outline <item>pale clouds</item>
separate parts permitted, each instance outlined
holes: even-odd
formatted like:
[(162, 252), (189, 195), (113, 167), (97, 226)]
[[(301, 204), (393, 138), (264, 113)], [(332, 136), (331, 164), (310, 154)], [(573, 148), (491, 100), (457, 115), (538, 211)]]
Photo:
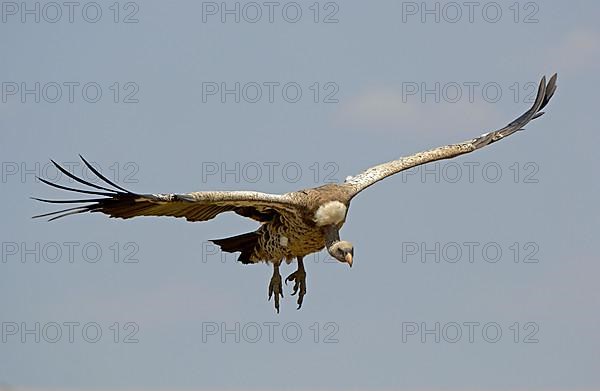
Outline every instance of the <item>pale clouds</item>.
[[(419, 98), (414, 96), (409, 99), (404, 98), (400, 89), (396, 90), (389, 88), (369, 88), (351, 98), (341, 105), (334, 118), (334, 125), (344, 128), (358, 129), (373, 132), (403, 132), (417, 133), (426, 132), (430, 133), (447, 132), (458, 135), (463, 135), (470, 131), (478, 134), (490, 129), (501, 127), (511, 119), (502, 115), (495, 106), (503, 102), (491, 103), (476, 100), (471, 103), (466, 98), (454, 103), (442, 100), (438, 103), (434, 101), (422, 103)], [(522, 109), (526, 111), (526, 103)], [(520, 113), (515, 112), (515, 117)]]
[(574, 30), (566, 34), (564, 37), (557, 45), (549, 47), (549, 63), (554, 64), (562, 71), (579, 72), (595, 68), (600, 60), (600, 33), (596, 31), (583, 29), (579, 30)]

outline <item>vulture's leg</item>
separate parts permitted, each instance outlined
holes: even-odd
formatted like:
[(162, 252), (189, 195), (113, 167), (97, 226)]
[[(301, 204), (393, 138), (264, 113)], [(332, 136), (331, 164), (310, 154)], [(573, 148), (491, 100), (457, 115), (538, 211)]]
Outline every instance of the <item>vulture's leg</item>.
[(283, 293), (281, 276), (279, 272), (279, 268), (280, 262), (274, 262), (273, 265), (274, 271), (273, 269), (273, 274), (270, 281), (269, 288), (269, 302), (274, 292), (275, 296), (274, 302), (277, 313), (279, 313), (279, 294), (283, 298)]
[(288, 281), (295, 281), (295, 286), (294, 284), (292, 295), (299, 293), (297, 302), (298, 304), (298, 309), (300, 309), (303, 302), (303, 298), (306, 293), (306, 274), (303, 263), (303, 257), (297, 257), (298, 269), (286, 278), (285, 283), (287, 284)]

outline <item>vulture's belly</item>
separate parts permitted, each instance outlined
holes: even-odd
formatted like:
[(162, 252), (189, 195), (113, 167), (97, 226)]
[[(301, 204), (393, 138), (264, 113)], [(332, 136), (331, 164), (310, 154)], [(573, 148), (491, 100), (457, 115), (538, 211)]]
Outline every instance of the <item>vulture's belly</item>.
[(310, 229), (299, 231), (301, 232), (291, 231), (283, 234), (287, 239), (287, 247), (290, 253), (293, 257), (300, 256), (304, 256), (319, 251), (325, 247), (325, 238), (320, 228), (318, 227), (311, 227)]
[(313, 224), (309, 225), (304, 222), (298, 221), (291, 224), (288, 222), (281, 224), (277, 224), (273, 223), (264, 225), (258, 230), (262, 232), (259, 248), (256, 249), (256, 260), (270, 261), (291, 260), (300, 256), (302, 257), (312, 253), (317, 252), (324, 248), (325, 244), (325, 238), (321, 228)]

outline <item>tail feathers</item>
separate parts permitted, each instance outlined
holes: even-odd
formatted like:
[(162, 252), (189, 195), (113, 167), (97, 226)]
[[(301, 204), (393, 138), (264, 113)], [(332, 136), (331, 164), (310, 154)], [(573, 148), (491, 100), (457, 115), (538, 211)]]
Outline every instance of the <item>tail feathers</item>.
[(233, 253), (234, 252), (242, 252), (238, 258), (238, 261), (244, 264), (254, 263), (250, 258), (258, 244), (259, 234), (254, 232), (244, 234), (222, 239), (210, 240), (212, 242), (220, 247), (222, 251)]

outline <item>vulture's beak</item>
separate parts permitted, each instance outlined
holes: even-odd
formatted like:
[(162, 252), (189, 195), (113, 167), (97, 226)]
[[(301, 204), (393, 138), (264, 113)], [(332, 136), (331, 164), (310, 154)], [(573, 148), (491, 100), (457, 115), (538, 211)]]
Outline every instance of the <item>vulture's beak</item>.
[(345, 261), (350, 265), (348, 266), (352, 267), (353, 259), (353, 258), (352, 254), (348, 253), (345, 256)]

